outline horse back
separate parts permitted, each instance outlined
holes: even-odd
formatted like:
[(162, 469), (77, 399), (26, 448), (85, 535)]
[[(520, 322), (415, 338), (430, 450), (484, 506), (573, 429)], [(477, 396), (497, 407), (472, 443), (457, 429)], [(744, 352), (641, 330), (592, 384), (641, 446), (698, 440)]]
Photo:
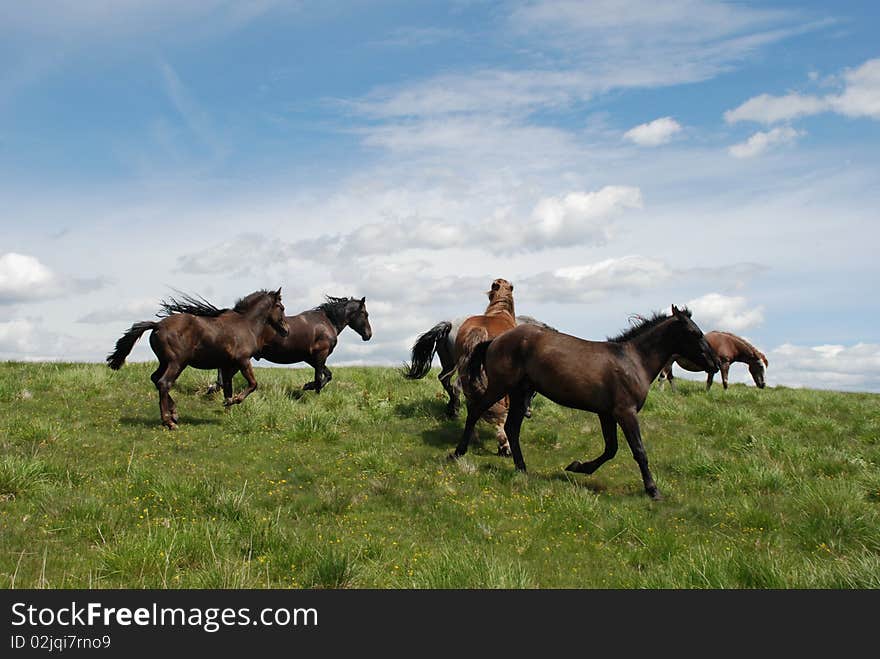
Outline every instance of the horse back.
[(329, 355), (334, 349), (337, 343), (337, 333), (335, 327), (329, 321), (324, 313), (316, 310), (309, 310), (293, 316), (286, 317), (289, 328), (289, 333), (285, 338), (276, 333), (266, 344), (260, 353), (260, 357), (274, 363), (290, 364), (309, 360), (314, 354), (319, 353)]
[(240, 316), (234, 312), (228, 311), (216, 317), (201, 316), (185, 313), (175, 313), (161, 320), (150, 337), (150, 344), (160, 361), (171, 361), (184, 362), (196, 368), (210, 369), (249, 357), (258, 347), (251, 330), (239, 322)]

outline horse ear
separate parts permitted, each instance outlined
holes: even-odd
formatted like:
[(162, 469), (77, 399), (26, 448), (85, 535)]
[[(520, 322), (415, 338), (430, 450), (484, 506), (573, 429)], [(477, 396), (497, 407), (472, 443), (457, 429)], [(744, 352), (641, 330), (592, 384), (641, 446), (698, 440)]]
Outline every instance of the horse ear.
[(494, 291), (498, 290), (500, 287), (498, 280), (494, 280), (491, 286), (491, 290)]
[(360, 304), (362, 307), (365, 306), (365, 296), (361, 298), (360, 303)]
[(672, 308), (672, 314), (675, 316), (679, 316), (680, 314), (680, 310), (673, 304), (671, 308)]
[(275, 292), (276, 296), (280, 298), (281, 296), (281, 287), (279, 287), (279, 289)]

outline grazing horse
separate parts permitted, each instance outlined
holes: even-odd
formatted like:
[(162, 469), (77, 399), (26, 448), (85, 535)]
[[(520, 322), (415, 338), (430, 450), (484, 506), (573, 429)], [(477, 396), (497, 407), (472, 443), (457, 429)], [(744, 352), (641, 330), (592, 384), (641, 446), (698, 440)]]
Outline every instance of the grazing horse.
[(526, 469), (519, 441), (526, 400), (534, 390), (562, 406), (598, 413), (605, 443), (604, 451), (599, 457), (587, 462), (574, 461), (566, 467), (567, 471), (591, 474), (617, 453), (617, 424), (621, 427), (642, 475), (645, 490), (654, 500), (661, 497), (649, 469), (646, 453), (642, 441), (637, 414), (644, 404), (651, 384), (672, 355), (682, 355), (709, 371), (718, 370), (718, 360), (698, 326), (692, 321), (690, 311), (672, 306), (672, 316), (656, 314), (606, 342), (594, 342), (528, 325), (522, 325), (475, 347), (468, 369), (472, 378), (485, 370), (487, 380), (481, 397), (468, 400), (468, 415), (461, 441), (450, 458), (454, 459), (464, 455), (473, 436), (477, 420), (502, 397), (509, 395), (509, 408), (505, 427), (516, 468), (522, 471)]
[[(720, 361), (720, 372), (724, 389), (728, 389), (728, 374), (731, 363), (736, 362), (746, 363), (757, 387), (763, 389), (766, 384), (764, 374), (769, 363), (765, 355), (743, 338), (727, 332), (711, 331), (705, 335), (707, 341), (718, 356)], [(675, 356), (669, 362), (661, 371), (658, 380), (661, 386), (664, 379), (669, 382), (670, 386), (674, 391), (674, 380), (672, 369), (674, 363), (691, 372), (701, 372), (703, 368), (683, 357)], [(707, 391), (712, 387), (714, 372), (709, 372), (706, 384)]]
[[(264, 349), (254, 357), (275, 363), (290, 364), (304, 361), (314, 368), (314, 380), (305, 384), (302, 390), (314, 390), (317, 394), (331, 381), (332, 373), (325, 365), (327, 359), (337, 345), (338, 336), (346, 327), (350, 327), (360, 335), (363, 341), (369, 341), (372, 335), (368, 312), (365, 305), (365, 299), (326, 296), (326, 302), (312, 309), (293, 316), (285, 317), (291, 331), (284, 338), (276, 335), (268, 336)], [(209, 387), (207, 392), (212, 393), (223, 385), (223, 373), (219, 371), (217, 382)]]
[[(470, 317), (463, 322), (456, 336), (453, 355), (458, 373), (458, 382), (470, 408), (472, 400), (482, 399), (485, 392), (484, 380), (481, 376), (474, 377), (467, 367), (477, 345), (516, 327), (513, 293), (513, 284), (506, 280), (500, 278), (494, 280), (488, 293), (489, 303), (484, 314)], [(485, 420), (495, 426), (498, 445), (498, 455), (510, 455), (510, 447), (504, 428), (508, 404), (506, 397), (498, 397), (479, 414)]]
[[(458, 416), (460, 405), (460, 387), (452, 381), (457, 368), (454, 356), (454, 344), (460, 328), (466, 318), (461, 317), (451, 321), (441, 321), (429, 330), (419, 336), (412, 348), (410, 364), (405, 364), (403, 374), (407, 379), (422, 379), (430, 370), (435, 353), (440, 359), (441, 371), (438, 378), (449, 397), (446, 412), (448, 417), (454, 418)], [(515, 319), (516, 325), (527, 324), (534, 325), (556, 331), (554, 328), (530, 316), (518, 315)], [(530, 407), (526, 414), (527, 418), (531, 416)]]
[[(201, 369), (220, 368), (224, 374), (224, 405), (228, 406), (240, 403), (258, 387), (250, 360), (263, 349), (268, 336), (278, 334), (286, 336), (289, 330), (286, 322), (279, 288), (276, 292), (257, 291), (239, 300), (232, 309), (219, 309), (201, 300), (184, 295), (185, 305), (173, 299), (163, 305), (166, 315), (160, 321), (145, 321), (136, 323), (117, 341), (114, 352), (107, 356), (106, 360), (110, 369), (119, 370), (135, 343), (145, 331), (150, 330), (150, 346), (160, 362), (151, 379), (158, 390), (161, 420), (166, 427), (173, 430), (179, 421), (176, 404), (168, 393), (181, 372), (188, 366)], [(244, 376), (249, 385), (236, 396), (232, 397), (232, 377), (239, 370)], [(190, 311), (172, 313), (168, 310), (174, 305), (187, 307)]]

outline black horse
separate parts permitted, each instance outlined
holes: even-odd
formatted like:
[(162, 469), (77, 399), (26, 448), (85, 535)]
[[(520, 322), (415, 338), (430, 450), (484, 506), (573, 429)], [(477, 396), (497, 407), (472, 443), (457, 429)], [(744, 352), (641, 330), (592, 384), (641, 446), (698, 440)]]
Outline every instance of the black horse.
[(687, 310), (672, 306), (672, 316), (656, 314), (606, 342), (594, 342), (528, 325), (521, 325), (479, 345), (467, 367), (473, 377), (478, 377), (484, 367), (488, 381), (482, 398), (468, 401), (468, 415), (461, 441), (450, 459), (464, 455), (473, 436), (476, 423), (491, 406), (506, 395), (511, 398), (505, 429), (516, 468), (522, 471), (526, 469), (519, 443), (520, 430), (529, 396), (535, 391), (564, 406), (597, 413), (600, 419), (605, 445), (604, 452), (592, 461), (570, 463), (565, 470), (590, 474), (616, 455), (617, 448), (617, 424), (621, 427), (641, 472), (645, 490), (653, 499), (660, 499), (660, 495), (649, 470), (646, 452), (643, 446), (637, 414), (644, 404), (652, 382), (673, 355), (681, 355), (711, 373), (719, 371), (719, 360)]
[[(144, 332), (151, 329), (150, 344), (159, 361), (159, 366), (150, 377), (159, 392), (161, 422), (170, 429), (175, 429), (179, 420), (176, 405), (169, 392), (181, 372), (188, 366), (203, 369), (219, 368), (224, 374), (224, 405), (240, 404), (257, 386), (250, 360), (264, 348), (266, 341), (279, 335), (287, 337), (288, 331), (280, 289), (276, 291), (257, 291), (239, 300), (232, 309), (219, 309), (199, 299), (184, 295), (184, 303), (174, 299), (161, 303), (165, 316), (159, 321), (146, 321), (135, 323), (116, 343), (114, 352), (106, 357), (109, 368), (116, 370), (120, 369), (136, 342)], [(232, 378), (240, 370), (249, 386), (236, 396), (232, 397)]]
[[(337, 345), (339, 335), (346, 327), (350, 327), (360, 335), (363, 341), (369, 341), (373, 335), (364, 298), (336, 297), (326, 296), (326, 302), (314, 308), (285, 318), (290, 330), (287, 336), (267, 335), (265, 345), (255, 358), (281, 364), (305, 362), (314, 368), (314, 380), (305, 384), (303, 389), (319, 392), (332, 380), (332, 373), (326, 366), (326, 361)], [(223, 371), (218, 371), (217, 381), (208, 388), (209, 394), (219, 389), (224, 385)]]

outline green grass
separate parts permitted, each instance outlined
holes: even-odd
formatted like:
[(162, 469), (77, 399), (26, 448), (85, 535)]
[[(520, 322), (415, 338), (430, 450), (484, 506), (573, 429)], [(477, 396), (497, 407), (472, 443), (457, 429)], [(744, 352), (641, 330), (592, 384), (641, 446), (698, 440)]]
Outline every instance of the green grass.
[(150, 364), (132, 364), (115, 373), (101, 365), (0, 363), (0, 587), (139, 588), (880, 588), (880, 396), (733, 385), (728, 391), (679, 380), (677, 392), (653, 389), (640, 418), (653, 474), (666, 500), (652, 503), (644, 494), (638, 470), (623, 440), (619, 455), (590, 477), (562, 471), (572, 459), (588, 460), (602, 451), (598, 418), (538, 399), (521, 437), (529, 474), (515, 473), (511, 460), (495, 456), (494, 432), (485, 425), (467, 457), (453, 464), (446, 461), (464, 422), (444, 420), (445, 399), (434, 372), (422, 381), (406, 381), (392, 368), (334, 368), (334, 380), (321, 395), (298, 393), (310, 370), (257, 369), (260, 389), (242, 405), (224, 411), (220, 398), (202, 394), (212, 374), (187, 369), (175, 390), (182, 423), (174, 433), (160, 427)]

